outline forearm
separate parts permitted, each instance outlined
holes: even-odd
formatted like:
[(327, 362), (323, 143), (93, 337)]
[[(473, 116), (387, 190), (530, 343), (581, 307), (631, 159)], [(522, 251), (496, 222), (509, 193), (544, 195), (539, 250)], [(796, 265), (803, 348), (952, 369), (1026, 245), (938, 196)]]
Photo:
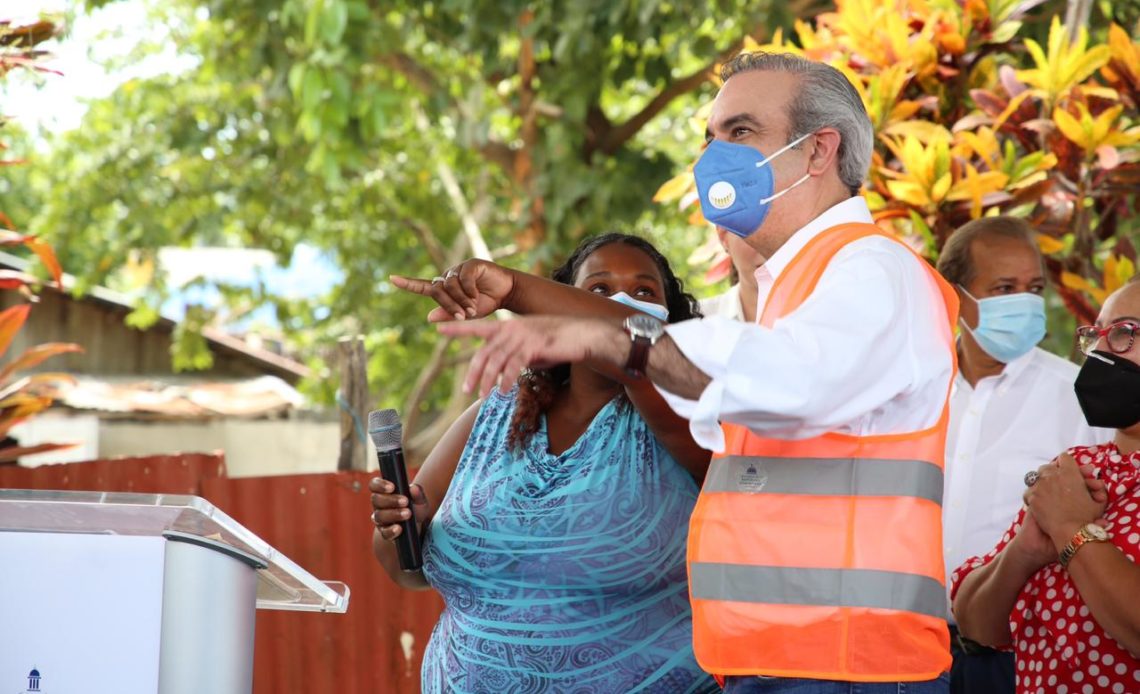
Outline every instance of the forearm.
[(646, 379), (638, 379), (626, 384), (626, 391), (631, 401), (656, 437), (675, 460), (691, 474), (698, 484), (702, 483), (708, 469), (711, 453), (694, 442), (687, 420), (679, 416), (671, 409), (651, 382)]
[(711, 377), (699, 368), (683, 354), (669, 335), (664, 335), (651, 349), (647, 371), (647, 375), (653, 383), (678, 396), (692, 400), (698, 399), (711, 381)]
[(1034, 566), (1022, 559), (1007, 546), (987, 565), (976, 569), (965, 578), (955, 597), (952, 608), (961, 633), (974, 641), (993, 647), (1007, 646), (1013, 641), (1009, 625), (1009, 617), (1024, 585), (1040, 567)]
[(390, 578), (402, 588), (410, 590), (423, 590), (431, 588), (421, 570), (406, 572), (400, 568), (399, 561), (394, 542), (385, 540), (381, 537), (379, 529), (375, 529), (372, 538), (373, 553)]
[(612, 320), (618, 326), (625, 317), (634, 314), (635, 309), (601, 295), (527, 273), (511, 270), (512, 290), (503, 301), (503, 308), (521, 315), (540, 315), (585, 316)]
[(1083, 601), (1098, 624), (1113, 638), (1135, 657), (1140, 657), (1140, 601), (1136, 600), (1140, 593), (1140, 566), (1133, 564), (1114, 544), (1107, 542), (1086, 543), (1068, 564), (1068, 571)]

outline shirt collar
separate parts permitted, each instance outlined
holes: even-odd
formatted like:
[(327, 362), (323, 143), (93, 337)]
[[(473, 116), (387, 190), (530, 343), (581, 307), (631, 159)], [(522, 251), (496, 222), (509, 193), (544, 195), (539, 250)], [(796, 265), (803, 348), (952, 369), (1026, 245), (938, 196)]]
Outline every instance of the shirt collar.
[[(1007, 363), (1000, 373), (983, 378), (979, 382), (994, 379), (995, 385), (1016, 380), (1029, 366), (1034, 361), (1037, 348), (1035, 347), (1027, 353)], [(961, 373), (961, 369), (957, 369), (953, 386), (955, 391), (958, 387), (970, 388), (969, 384)]]
[(762, 265), (755, 271), (758, 281), (775, 281), (802, 249), (813, 239), (826, 230), (838, 225), (852, 223), (873, 223), (873, 219), (867, 206), (865, 199), (861, 196), (853, 196), (833, 206), (798, 230)]

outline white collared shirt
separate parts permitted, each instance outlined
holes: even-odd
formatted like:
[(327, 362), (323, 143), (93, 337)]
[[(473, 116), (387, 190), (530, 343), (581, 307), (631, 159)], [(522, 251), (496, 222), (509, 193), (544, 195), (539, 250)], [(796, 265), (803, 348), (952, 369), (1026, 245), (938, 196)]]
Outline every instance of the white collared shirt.
[(974, 388), (959, 374), (953, 384), (946, 454), (946, 479), (943, 508), (943, 540), (947, 577), (968, 558), (986, 555), (997, 543), (1021, 508), (1025, 473), (1047, 463), (1072, 446), (1105, 443), (1113, 438), (1114, 431), (1088, 427), (1072, 388), (1079, 368), (1067, 360), (1037, 348), (1007, 364), (1000, 374), (980, 379)]
[(699, 301), (701, 312), (704, 317), (718, 316), (734, 320), (744, 320), (743, 307), (740, 298), (741, 284), (738, 282), (719, 294)]
[[(689, 400), (659, 389), (677, 414), (688, 419), (695, 442), (708, 450), (724, 451), (720, 420), (741, 424), (764, 436), (793, 439), (808, 438), (830, 431), (864, 435), (908, 432), (930, 427), (937, 422), (950, 386), (952, 362), (950, 325), (942, 297), (930, 273), (912, 253), (895, 241), (875, 235), (847, 245), (833, 257), (810, 296), (800, 307), (768, 328), (715, 316), (667, 326), (668, 333), (684, 355), (712, 379), (697, 401)], [(796, 233), (755, 272), (759, 286), (758, 310), (762, 313), (773, 284), (794, 257), (813, 238), (829, 228), (845, 223), (873, 221), (863, 197), (852, 197), (832, 207)]]

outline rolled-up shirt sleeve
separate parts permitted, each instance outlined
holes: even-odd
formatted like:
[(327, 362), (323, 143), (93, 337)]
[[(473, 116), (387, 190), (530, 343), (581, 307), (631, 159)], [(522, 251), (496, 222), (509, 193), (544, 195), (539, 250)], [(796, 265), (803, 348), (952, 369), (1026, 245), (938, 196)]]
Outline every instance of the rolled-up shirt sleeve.
[[(947, 345), (949, 329), (945, 308), (934, 282), (914, 258), (902, 255), (879, 239), (853, 244), (836, 255), (807, 301), (769, 328), (717, 318), (690, 321), (670, 326), (666, 330), (681, 352), (712, 380), (696, 401), (659, 389), (676, 413), (689, 419), (694, 441), (707, 449), (720, 452), (725, 447), (719, 421), (738, 423), (761, 435), (777, 438), (807, 438), (847, 427), (935, 375), (942, 377), (947, 388), (953, 365)], [(940, 403), (928, 413), (926, 426), (933, 424), (941, 410)], [(938, 363), (921, 365), (925, 357)]]

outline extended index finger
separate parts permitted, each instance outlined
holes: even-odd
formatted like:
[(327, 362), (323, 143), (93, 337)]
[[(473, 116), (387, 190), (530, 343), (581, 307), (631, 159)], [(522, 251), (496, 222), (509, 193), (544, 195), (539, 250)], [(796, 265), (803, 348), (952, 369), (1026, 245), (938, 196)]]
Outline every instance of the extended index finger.
[(430, 295), (433, 284), (431, 280), (427, 280), (416, 278), (409, 278), (397, 275), (390, 275), (389, 278), (393, 285), (400, 289), (422, 295)]

